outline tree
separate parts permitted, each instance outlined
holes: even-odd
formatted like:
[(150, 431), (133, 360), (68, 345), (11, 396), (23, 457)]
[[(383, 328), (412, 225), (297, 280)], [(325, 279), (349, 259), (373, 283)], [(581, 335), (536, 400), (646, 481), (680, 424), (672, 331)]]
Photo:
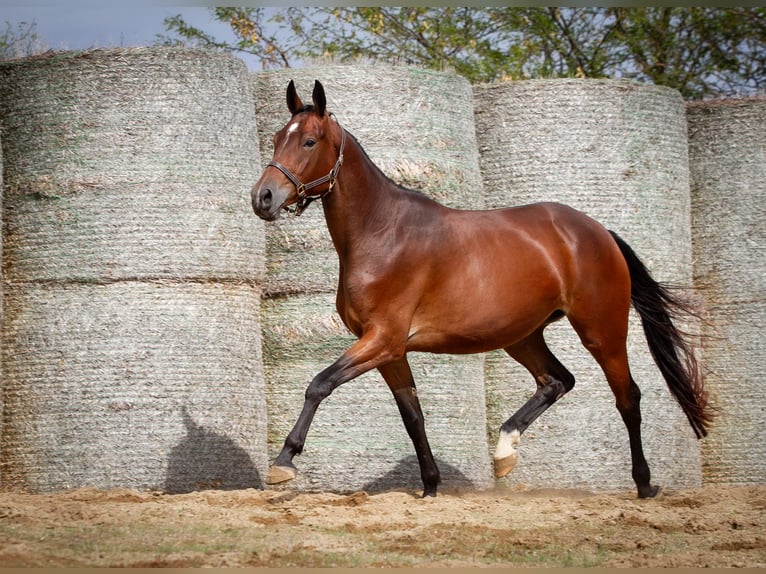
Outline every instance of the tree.
[(165, 42), (190, 42), (215, 48), (250, 53), (259, 58), (264, 67), (291, 66), (302, 61), (330, 58), (337, 61), (366, 60), (407, 63), (457, 72), (473, 82), (513, 79), (564, 77), (631, 78), (676, 88), (688, 99), (750, 93), (766, 89), (766, 8), (670, 8), (656, 7), (634, 8), (533, 8), (511, 7), (477, 8), (455, 7), (339, 7), (331, 8), (214, 8), (217, 19), (229, 23), (238, 39), (235, 44), (220, 43), (176, 17), (166, 21), (167, 29), (181, 37)]
[(256, 56), (262, 63), (264, 67), (290, 67), (290, 53), (297, 48), (285, 39), (278, 39), (276, 35), (281, 26), (267, 26), (271, 21), (266, 8), (256, 7), (220, 7), (211, 9), (217, 19), (230, 25), (237, 39), (236, 43), (232, 44), (219, 41), (201, 30), (188, 25), (179, 15), (165, 19), (166, 30), (176, 33), (178, 37), (160, 37), (160, 43), (167, 45), (186, 45), (245, 53)]
[(700, 8), (654, 8), (642, 10), (629, 10), (617, 8), (611, 10), (616, 24), (616, 37), (628, 52), (630, 64), (637, 70), (630, 77), (678, 88), (687, 99), (720, 94), (732, 95), (766, 90), (766, 10), (741, 8), (720, 9)]
[(5, 60), (27, 56), (43, 52), (45, 49), (36, 31), (36, 24), (34, 21), (30, 23), (22, 22), (14, 27), (10, 22), (6, 21), (5, 25), (5, 29), (0, 35), (0, 60)]

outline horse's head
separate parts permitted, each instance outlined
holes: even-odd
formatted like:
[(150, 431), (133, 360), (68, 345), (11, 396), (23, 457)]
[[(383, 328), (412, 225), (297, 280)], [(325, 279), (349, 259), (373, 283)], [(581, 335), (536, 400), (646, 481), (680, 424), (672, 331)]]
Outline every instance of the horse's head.
[(251, 191), (252, 205), (255, 213), (263, 219), (270, 221), (278, 217), (281, 210), (295, 204), (295, 212), (298, 216), (312, 200), (319, 198), (332, 190), (342, 161), (345, 136), (343, 129), (332, 120), (326, 112), (326, 99), (323, 87), (319, 81), (315, 81), (312, 97), (313, 105), (304, 105), (297, 94), (294, 83), (290, 81), (286, 92), (288, 108), (292, 115), (290, 121), (273, 137), (274, 151), (273, 158)]

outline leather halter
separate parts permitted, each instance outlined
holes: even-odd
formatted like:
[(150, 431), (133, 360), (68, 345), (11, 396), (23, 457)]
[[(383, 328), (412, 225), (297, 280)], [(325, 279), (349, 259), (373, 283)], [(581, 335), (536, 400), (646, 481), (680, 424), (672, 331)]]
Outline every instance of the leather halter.
[[(293, 213), (296, 217), (301, 215), (311, 202), (317, 199), (320, 199), (331, 192), (337, 180), (337, 176), (343, 161), (343, 157), (346, 139), (346, 132), (335, 119), (341, 131), (341, 142), (338, 159), (329, 173), (322, 177), (305, 184), (300, 181), (297, 176), (282, 164), (274, 160), (270, 161), (268, 165), (274, 167), (280, 171), (295, 185), (298, 196)], [(315, 194), (310, 195), (306, 192), (330, 182), (328, 188)]]

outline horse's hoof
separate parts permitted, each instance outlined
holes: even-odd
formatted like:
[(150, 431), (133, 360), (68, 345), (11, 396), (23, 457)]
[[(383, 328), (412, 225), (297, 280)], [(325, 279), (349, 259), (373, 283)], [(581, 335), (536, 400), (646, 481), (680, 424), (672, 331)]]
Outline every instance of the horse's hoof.
[(282, 466), (270, 466), (266, 480), (266, 484), (277, 484), (293, 480), (296, 476), (296, 470), (293, 468)]
[(504, 477), (514, 469), (518, 461), (518, 455), (515, 451), (513, 454), (499, 459), (494, 459), (494, 470), (496, 479)]
[(650, 486), (647, 488), (639, 491), (638, 495), (641, 499), (661, 497), (662, 491), (661, 486)]

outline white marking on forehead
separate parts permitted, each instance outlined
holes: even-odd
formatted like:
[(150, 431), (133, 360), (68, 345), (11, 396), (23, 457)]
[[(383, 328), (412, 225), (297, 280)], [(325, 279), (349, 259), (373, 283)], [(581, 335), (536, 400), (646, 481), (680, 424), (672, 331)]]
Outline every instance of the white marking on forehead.
[(280, 148), (280, 151), (284, 151), (288, 147), (290, 140), (290, 136), (294, 133), (298, 131), (300, 126), (300, 121), (296, 121), (289, 125), (285, 133), (285, 136)]

